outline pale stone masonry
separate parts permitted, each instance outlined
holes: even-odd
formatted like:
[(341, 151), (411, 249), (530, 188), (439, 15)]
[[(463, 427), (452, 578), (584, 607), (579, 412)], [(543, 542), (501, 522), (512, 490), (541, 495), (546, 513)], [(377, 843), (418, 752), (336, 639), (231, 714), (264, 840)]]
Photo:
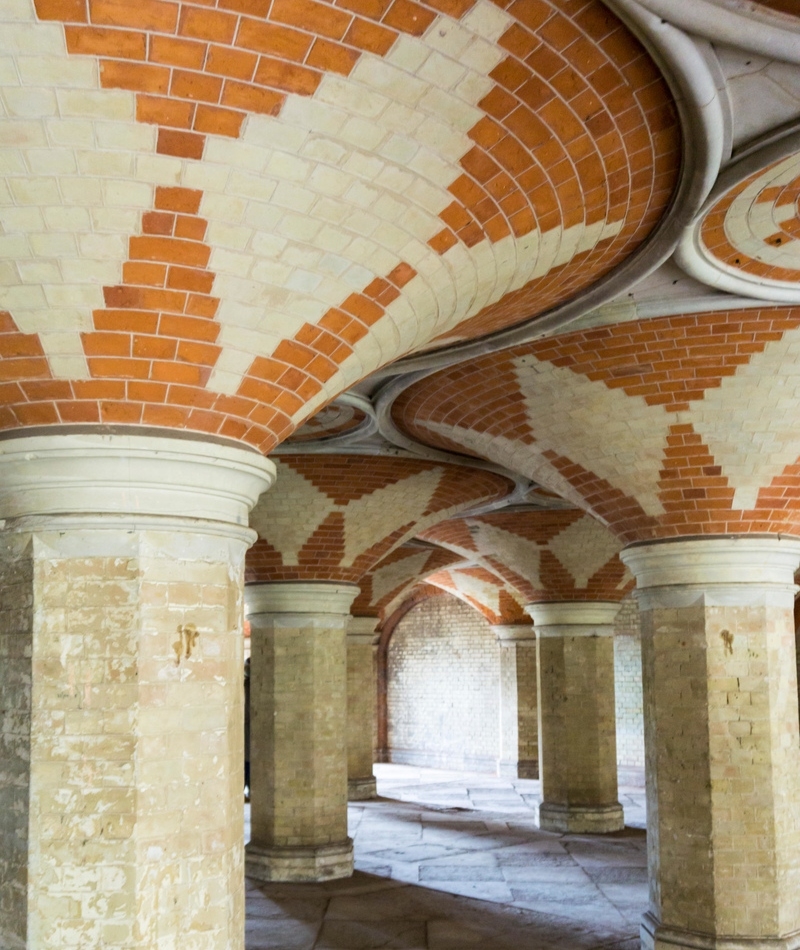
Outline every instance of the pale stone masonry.
[(261, 880), (313, 881), (350, 876), (353, 870), (352, 840), (347, 837), (347, 679), (346, 636), (350, 604), (359, 591), (355, 585), (318, 582), (252, 583), (246, 587), (247, 612), (251, 625), (251, 841), (247, 848), (247, 873)]
[(539, 778), (539, 731), (536, 639), (533, 627), (522, 625), (501, 626), (497, 624), (494, 628), (500, 648), (500, 726), (498, 772), (500, 776), (533, 779)]
[(574, 833), (605, 833), (620, 830), (624, 825), (622, 807), (618, 801), (614, 693), (613, 621), (619, 605), (613, 603), (566, 602), (529, 605), (526, 609), (533, 619), (537, 637), (540, 727), (541, 731), (540, 764), (542, 791), (539, 826), (546, 830)]
[(638, 606), (635, 596), (631, 595), (622, 602), (614, 624), (614, 643), (616, 734), (618, 777), (621, 784), (645, 786), (644, 723), (643, 717), (641, 635)]
[(4, 580), (2, 654), (14, 673), (2, 698), (0, 804), (11, 822), (0, 868), (0, 941), (4, 947), (35, 947), (41, 950), (176, 947), (188, 939), (197, 950), (242, 950), (244, 909), (241, 789), (242, 761), (242, 587), (245, 550), (254, 537), (246, 525), (247, 507), (269, 483), (270, 464), (252, 452), (220, 447), (215, 460), (191, 442), (148, 437), (59, 436), (13, 440), (0, 445), (0, 512), (7, 517), (0, 544)]
[(492, 627), (477, 611), (446, 594), (424, 602), (413, 609), (398, 625), (390, 641), (388, 657), (388, 753), (390, 761), (435, 767), (495, 772), (498, 754), (500, 667), (499, 649)]
[(347, 629), (347, 730), (348, 800), (365, 800), (376, 796), (376, 782), (373, 772), (373, 764), (375, 760), (377, 688), (375, 670), (375, 648), (373, 644), (377, 619), (369, 617), (351, 617)]
[[(4, 843), (0, 853), (0, 936), (11, 946), (27, 932), (27, 892), (30, 795), (32, 659), (33, 611), (33, 561), (22, 545), (12, 545), (5, 537), (0, 568), (0, 664), (4, 670), (0, 689), (0, 839)], [(14, 547), (21, 547), (22, 551), (12, 552)]]
[(791, 538), (741, 538), (680, 541), (631, 547), (623, 556), (637, 578), (642, 619), (647, 756), (648, 846), (650, 870), (650, 908), (641, 930), (644, 950), (664, 950), (673, 946), (730, 949), (746, 946), (759, 950), (794, 950), (800, 943), (800, 751), (793, 610), (793, 574), (800, 559), (800, 542)]

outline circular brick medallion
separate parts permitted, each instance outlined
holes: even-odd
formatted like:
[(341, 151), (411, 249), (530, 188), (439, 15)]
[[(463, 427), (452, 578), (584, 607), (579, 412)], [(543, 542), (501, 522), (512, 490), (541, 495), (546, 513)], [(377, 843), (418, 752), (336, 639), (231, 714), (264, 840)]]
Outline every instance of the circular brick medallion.
[(742, 164), (740, 172), (735, 168), (721, 180), (706, 208), (683, 238), (678, 255), (680, 264), (694, 276), (723, 290), (757, 298), (792, 303), (800, 303), (800, 152), (793, 152), (770, 161), (753, 171), (752, 165), (758, 162), (758, 154)]

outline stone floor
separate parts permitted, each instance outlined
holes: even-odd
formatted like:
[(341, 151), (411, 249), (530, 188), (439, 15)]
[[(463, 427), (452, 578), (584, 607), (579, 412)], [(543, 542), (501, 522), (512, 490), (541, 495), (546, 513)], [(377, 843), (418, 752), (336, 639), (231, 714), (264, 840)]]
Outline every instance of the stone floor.
[(376, 765), (379, 799), (349, 806), (350, 832), (354, 839), (356, 872), (350, 880), (324, 884), (286, 885), (247, 883), (247, 950), (375, 950), (379, 949), (418, 950), (638, 950), (638, 926), (647, 898), (643, 789), (625, 787), (619, 791), (628, 823), (624, 832), (608, 836), (561, 835), (539, 831), (536, 822), (540, 783), (396, 765)]

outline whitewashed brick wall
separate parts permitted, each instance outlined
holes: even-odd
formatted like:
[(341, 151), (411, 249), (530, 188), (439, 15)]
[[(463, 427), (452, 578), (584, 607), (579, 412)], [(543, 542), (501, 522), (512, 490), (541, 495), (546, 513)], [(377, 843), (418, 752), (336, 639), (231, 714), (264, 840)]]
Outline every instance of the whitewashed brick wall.
[[(387, 700), (389, 761), (436, 767), (494, 771), (499, 754), (499, 651), (492, 628), (478, 613), (453, 597), (438, 597), (418, 605), (398, 624), (389, 647)], [(615, 667), (618, 771), (621, 784), (644, 784), (644, 748), (641, 670), (641, 642), (638, 608), (633, 597), (623, 603), (615, 625)]]
[(644, 785), (644, 734), (641, 653), (641, 635), (637, 602), (632, 596), (624, 601), (616, 619), (614, 645), (618, 775), (622, 784)]
[(473, 609), (452, 597), (444, 596), (428, 600), (417, 606), (398, 624), (389, 647), (388, 664), (388, 741), (390, 761), (436, 767), (494, 771), (499, 754), (499, 687), (500, 665), (499, 649), (492, 626)]

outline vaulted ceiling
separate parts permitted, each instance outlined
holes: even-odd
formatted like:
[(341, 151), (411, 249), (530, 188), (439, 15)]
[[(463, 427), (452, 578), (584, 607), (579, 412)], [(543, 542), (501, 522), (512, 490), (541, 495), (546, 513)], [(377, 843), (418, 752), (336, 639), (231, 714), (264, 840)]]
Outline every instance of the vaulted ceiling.
[[(800, 16), (790, 0), (226, 0), (10, 0), (0, 8), (0, 430), (85, 426), (142, 426), (246, 444), (282, 459), (275, 500), (262, 502), (260, 545), (251, 556), (250, 571), (294, 575), (327, 545), (327, 572), (356, 581), (421, 528), (467, 507), (489, 535), (495, 510), (509, 504), (574, 520), (581, 509), (599, 521), (616, 544), (692, 534), (800, 531), (797, 497), (800, 446), (794, 422), (800, 402)], [(398, 510), (366, 532), (370, 492)], [(390, 601), (407, 580), (397, 559), (378, 586)], [(308, 523), (282, 523), (285, 500), (307, 506)], [(485, 563), (462, 566), (461, 583), (477, 582)], [(328, 482), (334, 470), (353, 495), (339, 498)], [(426, 567), (458, 574), (445, 558)]]

